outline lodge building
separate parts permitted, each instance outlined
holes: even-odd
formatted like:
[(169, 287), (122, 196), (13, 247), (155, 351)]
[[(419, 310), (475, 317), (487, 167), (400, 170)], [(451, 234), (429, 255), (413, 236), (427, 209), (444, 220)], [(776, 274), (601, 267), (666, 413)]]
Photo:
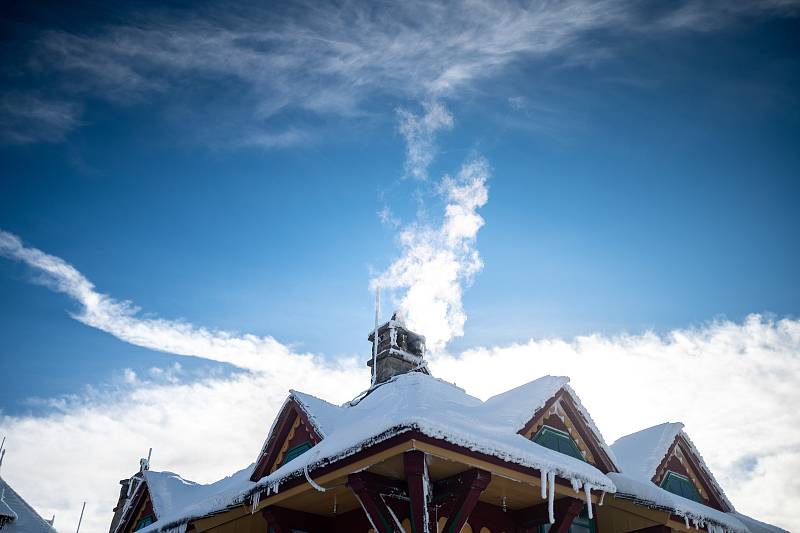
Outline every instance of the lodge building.
[(566, 378), (546, 376), (481, 402), (456, 386), (431, 376), (425, 363), (425, 338), (413, 332), (395, 315), (368, 337), (373, 346), (370, 389), (340, 407), (304, 393), (291, 391), (268, 433), (253, 465), (211, 485), (198, 485), (172, 473), (151, 471), (146, 461), (132, 478), (124, 480), (109, 533), (155, 532), (272, 533), (664, 533), (703, 529), (709, 533), (777, 533), (783, 530), (737, 513), (680, 423), (661, 424), (622, 438), (609, 447)]

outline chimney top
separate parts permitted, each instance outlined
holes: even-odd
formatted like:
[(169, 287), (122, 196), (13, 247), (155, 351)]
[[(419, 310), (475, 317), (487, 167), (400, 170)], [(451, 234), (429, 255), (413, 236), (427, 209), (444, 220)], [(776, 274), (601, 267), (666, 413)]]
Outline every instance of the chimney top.
[[(373, 382), (377, 385), (384, 382), (399, 374), (415, 371), (429, 374), (424, 358), (425, 352), (425, 337), (408, 329), (407, 328), (400, 310), (394, 312), (390, 320), (377, 328), (378, 339), (375, 360), (375, 367), (372, 371), (376, 378)], [(375, 343), (373, 331), (368, 337), (369, 341)], [(373, 361), (371, 357), (366, 365), (373, 367)]]

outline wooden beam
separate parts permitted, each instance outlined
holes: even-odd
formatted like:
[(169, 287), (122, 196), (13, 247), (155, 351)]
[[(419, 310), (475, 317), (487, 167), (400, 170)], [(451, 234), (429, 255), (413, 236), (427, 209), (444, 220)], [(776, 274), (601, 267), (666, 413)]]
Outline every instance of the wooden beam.
[(629, 533), (671, 533), (672, 529), (665, 525), (657, 525), (653, 526), (636, 530)]
[(292, 533), (293, 530), (298, 529), (311, 533), (324, 533), (332, 529), (332, 521), (326, 517), (309, 513), (276, 506), (270, 506), (262, 509), (262, 514), (270, 527), (274, 528), (275, 533)]
[(428, 503), (426, 496), (426, 487), (430, 487), (429, 482), (426, 462), (426, 458), (424, 452), (413, 450), (404, 453), (404, 468), (410, 501), (410, 520), (412, 533), (430, 533), (430, 520), (427, 507)]
[[(567, 503), (563, 505), (563, 511), (555, 515), (555, 521), (551, 526), (548, 533), (568, 533), (571, 525), (575, 517), (579, 515), (584, 505), (584, 501), (574, 498), (569, 498)], [(563, 500), (567, 500), (567, 498), (563, 498)]]
[(378, 476), (365, 472), (359, 472), (348, 475), (348, 486), (353, 490), (376, 533), (404, 533), (401, 526), (381, 496), (379, 491), (380, 483), (376, 482), (381, 480), (382, 476)]
[(471, 469), (443, 482), (438, 485), (454, 495), (449, 511), (449, 516), (442, 533), (459, 533), (469, 518), (481, 494), (486, 488), (491, 480), (491, 473), (481, 469)]
[[(512, 515), (518, 527), (525, 529), (536, 528), (540, 525), (549, 524), (549, 516), (548, 503), (544, 502), (527, 508), (514, 511)], [(585, 502), (582, 500), (570, 497), (565, 497), (554, 501), (554, 514), (555, 522), (550, 529), (551, 533), (556, 531), (555, 526), (566, 517), (569, 521), (564, 531), (567, 531), (572, 521), (581, 511)]]

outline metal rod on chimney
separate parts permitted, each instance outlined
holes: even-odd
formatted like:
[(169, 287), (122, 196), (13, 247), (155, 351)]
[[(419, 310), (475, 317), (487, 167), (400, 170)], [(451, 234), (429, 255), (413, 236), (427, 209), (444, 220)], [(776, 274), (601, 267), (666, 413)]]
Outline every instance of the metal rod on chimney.
[(86, 503), (84, 500), (83, 504), (79, 519), (78, 525), (77, 528), (76, 533), (79, 533), (82, 521), (82, 518), (84, 514)]
[(380, 307), (380, 288), (379, 284), (376, 288), (375, 315), (375, 323), (373, 337), (373, 342), (372, 375), (371, 386), (375, 385), (377, 378), (377, 364), (378, 334)]

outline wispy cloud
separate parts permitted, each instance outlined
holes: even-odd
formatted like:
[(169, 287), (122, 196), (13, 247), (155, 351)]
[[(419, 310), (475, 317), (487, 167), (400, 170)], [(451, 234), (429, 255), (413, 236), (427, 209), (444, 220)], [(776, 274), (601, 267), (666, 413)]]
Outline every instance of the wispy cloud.
[(23, 262), (37, 271), (41, 276), (35, 279), (57, 291), (66, 294), (81, 306), (80, 310), (72, 315), (78, 321), (108, 333), (130, 344), (179, 355), (201, 357), (234, 365), (244, 369), (271, 372), (291, 359), (312, 361), (315, 356), (293, 354), (288, 348), (271, 337), (261, 337), (253, 335), (239, 335), (230, 332), (200, 328), (185, 322), (141, 317), (138, 308), (130, 302), (117, 300), (96, 291), (94, 285), (73, 266), (61, 259), (31, 247), (26, 247), (16, 235), (0, 230), (0, 255)]
[(57, 142), (62, 141), (67, 133), (80, 125), (81, 106), (73, 102), (48, 99), (32, 93), (11, 92), (0, 95), (0, 142), (10, 144), (27, 144), (37, 142)]
[(452, 128), (454, 120), (448, 109), (441, 103), (432, 99), (423, 103), (424, 113), (417, 115), (405, 109), (399, 109), (398, 113), (400, 122), (399, 129), (405, 140), (406, 146), (405, 176), (419, 180), (426, 180), (428, 176), (428, 168), (436, 154), (435, 138), (438, 131)]
[[(222, 90), (238, 96), (224, 108), (258, 124), (286, 111), (300, 110), (344, 117), (362, 116), (374, 96), (387, 95), (402, 99), (456, 97), (479, 82), (497, 76), (520, 61), (542, 58), (582, 61), (599, 46), (584, 37), (593, 30), (604, 28), (630, 37), (679, 29), (705, 31), (730, 24), (746, 15), (767, 13), (790, 16), (798, 11), (794, 0), (736, 3), (735, 9), (730, 2), (680, 3), (658, 10), (654, 18), (624, 0), (576, 0), (524, 3), (505, 1), (473, 0), (469, 2), (411, 2), (367, 4), (361, 2), (315, 3), (279, 8), (242, 4), (235, 9), (207, 7), (190, 10), (153, 10), (132, 14), (133, 23), (108, 25), (76, 33), (60, 30), (47, 31), (38, 37), (32, 63), (39, 73), (56, 74), (55, 82), (69, 98), (87, 96), (128, 104), (156, 97), (184, 97), (206, 89), (218, 95)], [(203, 123), (206, 128), (223, 127), (226, 121), (209, 119)], [(211, 118), (216, 110), (204, 104), (203, 115)], [(271, 147), (281, 145), (268, 138), (266, 144)], [(612, 44), (603, 53), (614, 55)]]

